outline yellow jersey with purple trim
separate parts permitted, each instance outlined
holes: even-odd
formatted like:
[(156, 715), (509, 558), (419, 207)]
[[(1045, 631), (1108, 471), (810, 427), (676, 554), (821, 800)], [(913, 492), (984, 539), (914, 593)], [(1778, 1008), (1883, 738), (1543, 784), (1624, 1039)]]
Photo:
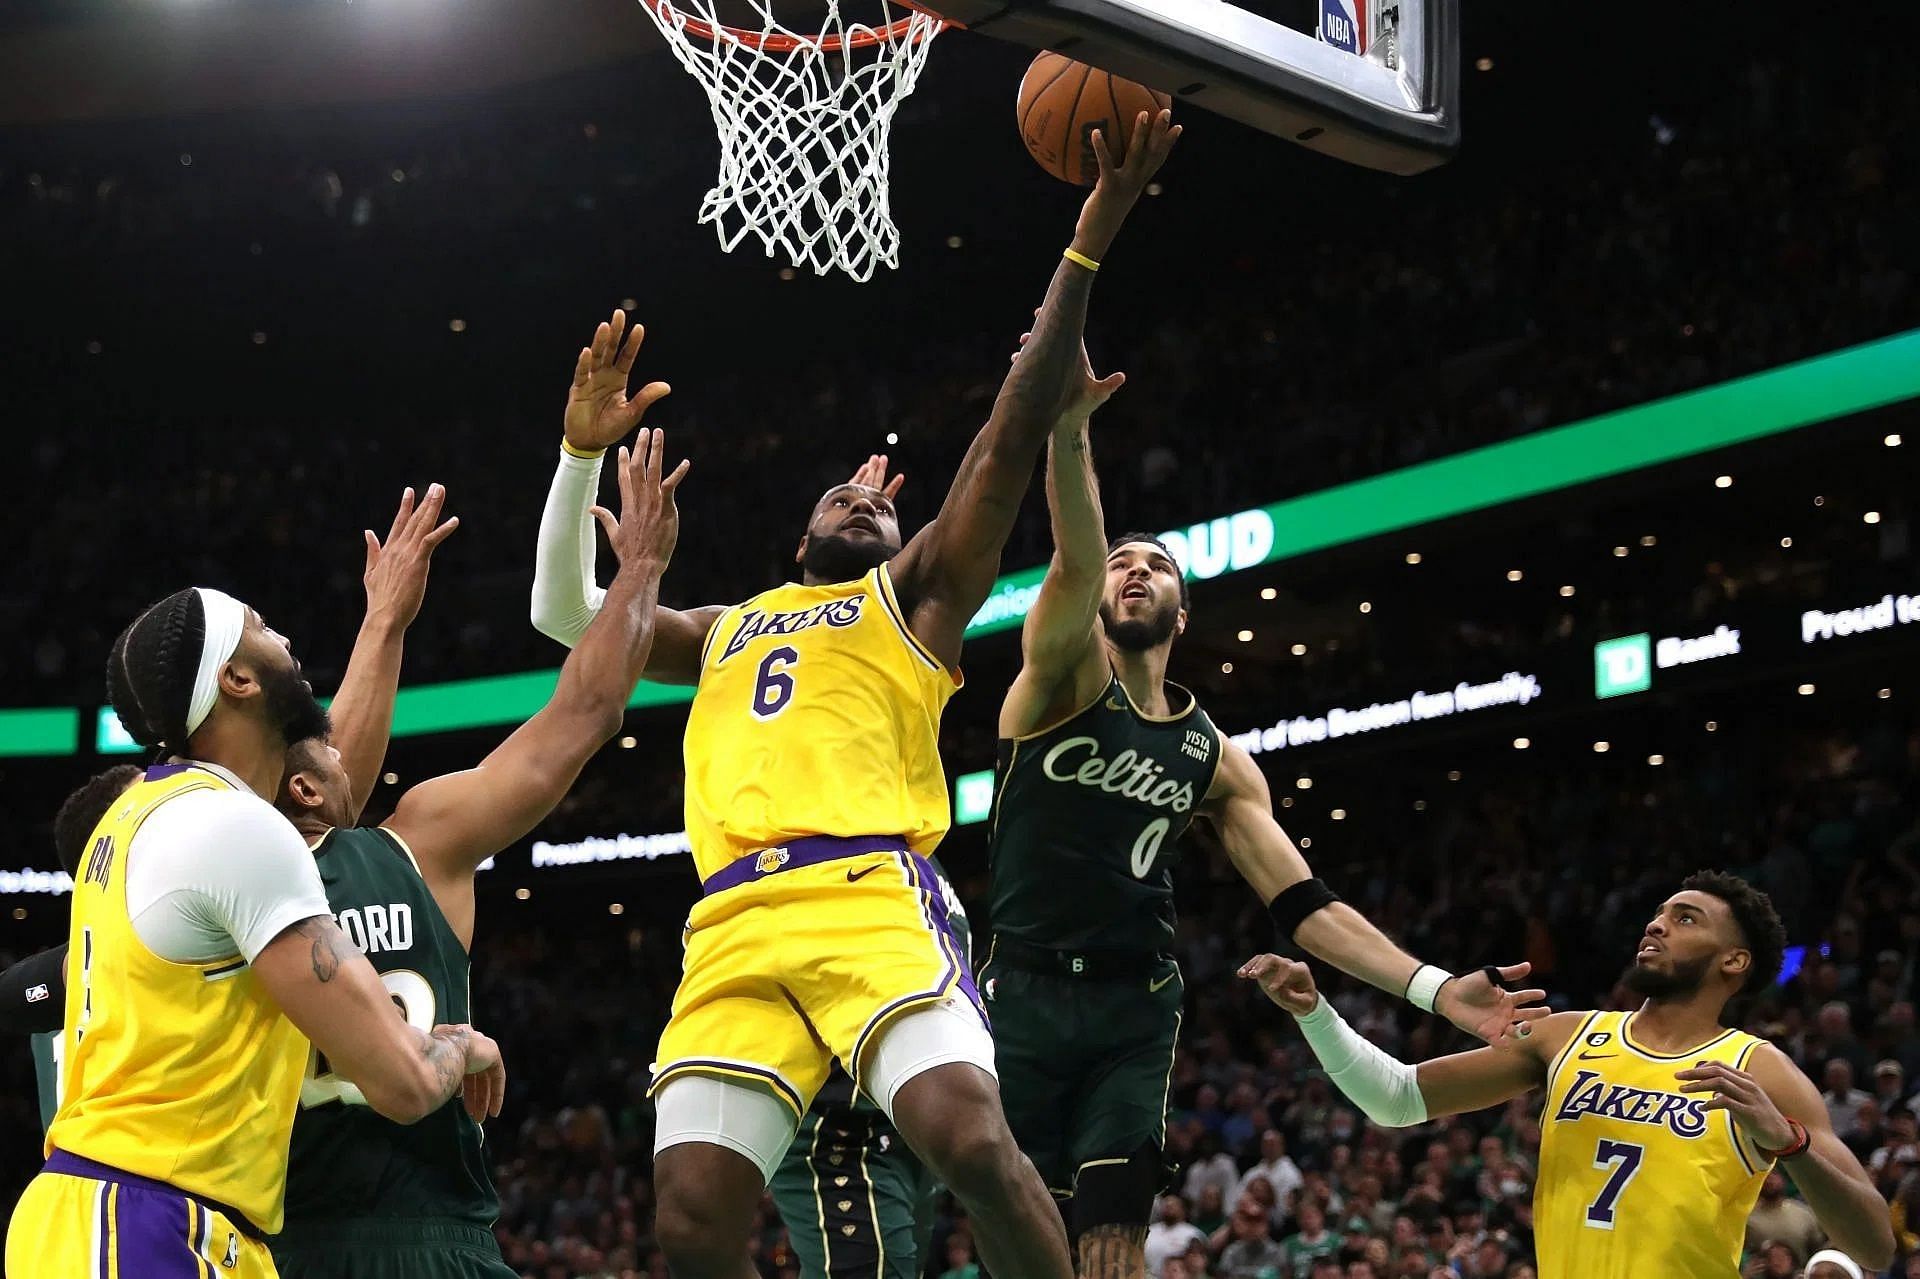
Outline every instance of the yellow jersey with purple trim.
[(1541, 1279), (1631, 1279), (1656, 1273), (1668, 1279), (1738, 1279), (1745, 1225), (1771, 1163), (1740, 1133), (1725, 1110), (1706, 1110), (1709, 1093), (1683, 1093), (1675, 1072), (1712, 1060), (1744, 1070), (1761, 1039), (1732, 1029), (1684, 1054), (1651, 1053), (1632, 1038), (1632, 1014), (1597, 1012), (1589, 1014), (1550, 1067), (1534, 1213), (1537, 1257)]
[(951, 825), (949, 801), (938, 749), (939, 718), (960, 680), (912, 635), (884, 565), (857, 580), (833, 585), (782, 585), (724, 611), (705, 638), (700, 679), (685, 732), (686, 822), (697, 870), (703, 881), (743, 855), (776, 856), (780, 844), (811, 836), (898, 835), (914, 853), (930, 854)]
[(263, 1233), (281, 1228), (290, 1137), (310, 1047), (240, 955), (204, 963), (179, 963), (160, 958), (142, 941), (127, 911), (126, 878), (129, 847), (143, 824), (165, 803), (195, 791), (234, 788), (206, 768), (155, 766), (117, 801), (93, 832), (73, 890), (63, 1046), (64, 1073), (60, 1105), (48, 1131), (46, 1148), (94, 1161), (236, 1210)]

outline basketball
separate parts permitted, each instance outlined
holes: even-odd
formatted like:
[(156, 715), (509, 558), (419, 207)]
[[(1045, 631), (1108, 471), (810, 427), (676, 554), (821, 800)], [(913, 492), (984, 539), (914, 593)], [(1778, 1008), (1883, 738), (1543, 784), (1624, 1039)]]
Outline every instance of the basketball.
[(1140, 112), (1157, 112), (1171, 106), (1171, 96), (1052, 52), (1042, 52), (1036, 57), (1023, 77), (1018, 96), (1018, 119), (1021, 138), (1037, 163), (1054, 177), (1083, 186), (1093, 186), (1098, 176), (1098, 163), (1092, 148), (1091, 133), (1098, 128), (1110, 144), (1125, 148)]

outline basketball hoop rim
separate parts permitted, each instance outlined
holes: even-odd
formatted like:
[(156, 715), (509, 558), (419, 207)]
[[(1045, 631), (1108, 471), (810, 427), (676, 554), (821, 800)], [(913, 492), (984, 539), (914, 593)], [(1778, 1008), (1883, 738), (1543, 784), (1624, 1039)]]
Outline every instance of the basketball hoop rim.
[[(925, 39), (954, 24), (926, 5), (909, 0), (893, 0), (915, 13), (879, 28), (859, 27), (852, 36), (835, 35), (807, 37), (751, 30), (708, 22), (677, 7), (672, 0), (641, 0), (663, 21), (679, 26), (699, 39), (728, 41), (757, 51), (783, 53), (804, 49), (827, 53), (894, 43), (911, 35), (916, 40)], [(931, 31), (914, 35), (912, 30), (917, 16), (932, 17), (940, 24)]]

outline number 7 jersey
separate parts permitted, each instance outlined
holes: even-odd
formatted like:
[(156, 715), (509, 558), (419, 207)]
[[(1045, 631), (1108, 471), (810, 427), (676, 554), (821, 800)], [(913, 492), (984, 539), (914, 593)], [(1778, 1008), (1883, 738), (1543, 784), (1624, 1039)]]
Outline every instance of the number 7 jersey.
[(1708, 1093), (1683, 1093), (1675, 1072), (1712, 1060), (1744, 1070), (1761, 1039), (1733, 1029), (1686, 1053), (1670, 1055), (1649, 1052), (1632, 1039), (1632, 1014), (1596, 1011), (1588, 1016), (1550, 1067), (1534, 1213), (1537, 1254), (1541, 1279), (1627, 1279), (1656, 1273), (1669, 1279), (1738, 1279), (1745, 1224), (1771, 1165), (1735, 1127), (1726, 1111), (1705, 1109)]
[(686, 821), (696, 867), (703, 881), (736, 859), (807, 836), (903, 836), (908, 847), (923, 856), (932, 852), (950, 826), (950, 810), (938, 748), (939, 718), (960, 681), (910, 631), (885, 565), (857, 580), (830, 585), (782, 585), (724, 611), (703, 644), (701, 677), (685, 731)]

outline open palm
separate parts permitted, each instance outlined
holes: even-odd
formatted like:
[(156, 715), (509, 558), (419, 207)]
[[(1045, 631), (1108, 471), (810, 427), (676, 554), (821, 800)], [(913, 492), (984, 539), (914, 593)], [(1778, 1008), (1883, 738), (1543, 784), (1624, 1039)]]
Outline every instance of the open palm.
[(609, 320), (598, 325), (591, 346), (582, 348), (577, 360), (564, 418), (565, 440), (580, 452), (599, 452), (624, 438), (639, 423), (648, 408), (671, 392), (666, 382), (649, 382), (631, 397), (626, 391), (645, 331), (638, 323), (628, 331), (625, 311), (616, 308)]

